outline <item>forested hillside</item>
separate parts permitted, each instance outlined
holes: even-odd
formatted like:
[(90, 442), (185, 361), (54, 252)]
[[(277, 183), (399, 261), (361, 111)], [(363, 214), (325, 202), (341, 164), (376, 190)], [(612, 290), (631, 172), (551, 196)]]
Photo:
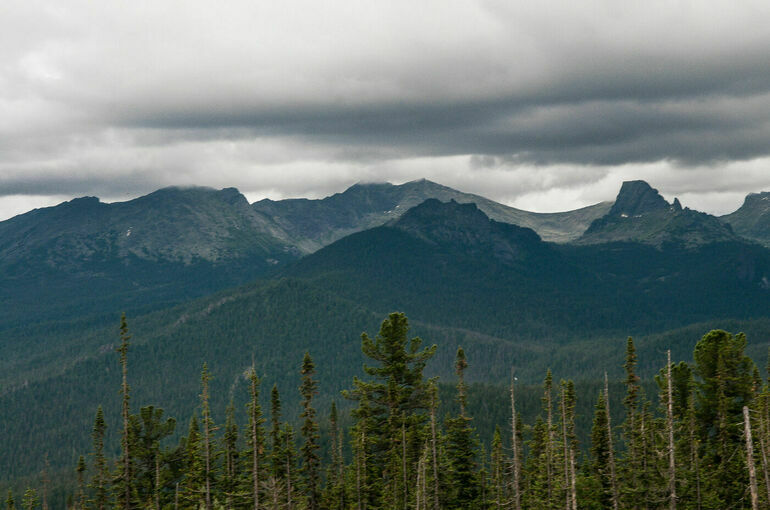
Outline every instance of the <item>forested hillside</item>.
[[(268, 377), (283, 388), (294, 378), (296, 359), (306, 350), (313, 350), (318, 364), (318, 379), (331, 396), (346, 386), (362, 362), (358, 341), (361, 331), (373, 331), (380, 317), (396, 309), (411, 316), (416, 333), (444, 346), (429, 374), (450, 378), (453, 350), (461, 344), (477, 364), (466, 373), (469, 381), (497, 384), (507, 379), (511, 366), (517, 366), (522, 381), (532, 385), (549, 367), (559, 376), (595, 380), (606, 370), (616, 378), (622, 357), (622, 338), (636, 336), (641, 350), (658, 359), (662, 348), (672, 348), (676, 356), (686, 359), (696, 339), (712, 328), (727, 327), (753, 331), (751, 353), (763, 352), (770, 334), (765, 316), (770, 297), (764, 283), (770, 258), (765, 248), (749, 243), (714, 243), (695, 248), (671, 245), (660, 247), (632, 243), (561, 247), (542, 242), (532, 230), (492, 221), (472, 204), (444, 203), (433, 200), (409, 211), (396, 222), (347, 237), (292, 265), (274, 279), (257, 282), (172, 308), (129, 317), (135, 325), (135, 390), (143, 401), (160, 403), (176, 416), (189, 415), (199, 390), (190, 381), (205, 360), (217, 376), (211, 383), (216, 395), (229, 394), (252, 359), (260, 377)], [(61, 421), (74, 410), (104, 402), (107, 419), (115, 420), (119, 409), (108, 404), (116, 376), (113, 360), (115, 314), (65, 322), (38, 321), (7, 329), (0, 347), (0, 422), (9, 433), (0, 437), (0, 448), (14, 453), (1, 459), (0, 471), (8, 478), (39, 472), (47, 451), (54, 468), (71, 464), (73, 452), (82, 450), (88, 441), (84, 417)], [(289, 390), (287, 404), (298, 400)]]
[(109, 404), (121, 408), (119, 419), (105, 420), (101, 404), (95, 411), (90, 444), (73, 463), (69, 477), (30, 479), (24, 491), (9, 489), (7, 507), (35, 508), (40, 499), (53, 508), (370, 508), (518, 509), (523, 508), (669, 508), (757, 508), (770, 503), (770, 492), (757, 480), (770, 477), (768, 462), (770, 389), (760, 378), (755, 364), (745, 353), (746, 337), (714, 329), (695, 345), (692, 363), (671, 361), (670, 350), (652, 381), (642, 381), (637, 372), (639, 359), (632, 338), (624, 342), (624, 383), (576, 385), (570, 380), (556, 380), (548, 369), (541, 386), (522, 387), (513, 376), (507, 387), (468, 386), (464, 375), (475, 362), (459, 347), (454, 358), (454, 387), (439, 387), (425, 372), (439, 348), (411, 336), (406, 316), (393, 312), (382, 323), (377, 336), (362, 335), (363, 373), (347, 382), (348, 389), (324, 402), (319, 396), (329, 394), (316, 377), (320, 363), (307, 350), (295, 365), (293, 390), (301, 401), (288, 411), (284, 394), (248, 364), (230, 388), (227, 408), (212, 384), (217, 378), (206, 362), (187, 382), (199, 391), (194, 415), (179, 422), (156, 405), (144, 406), (132, 387), (134, 360), (131, 332), (124, 317), (120, 325), (118, 354), (111, 355), (119, 392)]
[[(244, 373), (253, 367), (259, 377), (280, 389), (286, 419), (296, 420), (301, 412), (296, 366), (306, 350), (312, 354), (321, 389), (315, 404), (325, 409), (336, 399), (343, 423), (352, 404), (339, 398), (365, 361), (360, 349), (361, 331), (375, 332), (382, 317), (396, 309), (409, 315), (414, 333), (440, 346), (425, 370), (425, 377), (437, 376), (444, 407), (452, 400), (449, 387), (456, 348), (462, 346), (471, 363), (464, 376), (477, 400), (467, 405), (487, 447), (495, 426), (504, 417), (505, 389), (513, 366), (521, 384), (523, 419), (533, 424), (541, 389), (537, 386), (549, 368), (556, 378), (575, 378), (578, 406), (576, 433), (585, 452), (589, 443), (591, 407), (605, 371), (613, 389), (621, 379), (626, 336), (634, 336), (640, 355), (639, 373), (647, 378), (650, 398), (657, 392), (650, 377), (659, 370), (663, 354), (670, 348), (675, 359), (691, 361), (694, 343), (712, 328), (748, 333), (747, 354), (763, 360), (770, 336), (769, 250), (739, 237), (710, 238), (715, 219), (687, 215), (668, 204), (653, 189), (636, 184), (623, 191), (606, 221), (654, 228), (654, 240), (565, 244), (546, 243), (533, 230), (492, 220), (476, 205), (427, 200), (384, 225), (346, 237), (294, 263), (277, 263), (270, 278), (251, 280), (265, 265), (251, 265), (249, 256), (190, 261), (152, 260), (115, 250), (115, 259), (73, 258), (66, 271), (51, 265), (49, 273), (31, 270), (67, 257), (31, 257), (28, 276), (36, 283), (15, 295), (8, 289), (4, 312), (16, 318), (0, 323), (0, 421), (0, 451), (0, 483), (35, 484), (47, 462), (51, 477), (63, 476), (89, 446), (90, 420), (101, 403), (108, 428), (105, 438), (117, 454), (121, 408), (114, 395), (120, 385), (120, 371), (115, 367), (116, 325), (120, 309), (128, 308), (132, 335), (132, 395), (139, 402), (163, 407), (168, 414), (185, 421), (199, 404), (198, 374), (204, 362), (209, 364), (212, 414), (222, 417), (231, 398), (241, 410), (246, 398)], [(206, 221), (231, 221), (218, 212), (224, 193), (194, 189), (210, 199)], [(222, 239), (216, 228), (202, 228), (198, 236)], [(175, 443), (186, 434), (186, 428), (176, 428), (166, 440)], [(245, 279), (253, 282), (190, 300)], [(56, 244), (42, 244), (38, 254), (52, 253)], [(679, 217), (698, 219), (683, 229)], [(181, 208), (198, 217), (190, 201)], [(66, 247), (74, 242), (62, 233)]]

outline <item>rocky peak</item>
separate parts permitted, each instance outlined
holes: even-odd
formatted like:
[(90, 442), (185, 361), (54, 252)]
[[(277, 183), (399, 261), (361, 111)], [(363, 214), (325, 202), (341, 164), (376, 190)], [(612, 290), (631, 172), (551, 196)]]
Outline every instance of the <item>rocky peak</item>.
[(490, 219), (473, 203), (460, 204), (454, 200), (443, 202), (434, 198), (430, 198), (406, 212), (395, 224), (399, 229), (410, 230), (416, 227), (422, 228), (433, 228), (440, 227), (466, 230), (471, 229), (489, 229)]
[(520, 249), (515, 246), (535, 244), (540, 245), (540, 238), (533, 230), (493, 221), (473, 203), (459, 203), (453, 200), (442, 202), (437, 199), (428, 199), (406, 212), (400, 219), (390, 223), (395, 227), (429, 242), (445, 245), (461, 246), (466, 250), (474, 251), (480, 248), (493, 250), (498, 256), (509, 258)]
[(631, 217), (661, 210), (668, 210), (671, 206), (657, 191), (644, 181), (640, 180), (623, 182), (622, 186), (618, 194), (615, 202), (609, 213), (612, 216), (627, 216)]
[(770, 210), (770, 192), (762, 192), (758, 193), (752, 193), (746, 196), (741, 209), (746, 209), (763, 212)]

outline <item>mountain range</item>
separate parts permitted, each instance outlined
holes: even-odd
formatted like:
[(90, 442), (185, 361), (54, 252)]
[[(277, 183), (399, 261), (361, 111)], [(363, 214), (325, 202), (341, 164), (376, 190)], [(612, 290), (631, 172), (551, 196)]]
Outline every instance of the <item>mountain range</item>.
[(13, 478), (34, 472), (47, 451), (54, 468), (72, 465), (75, 452), (87, 451), (89, 423), (97, 404), (103, 404), (110, 424), (117, 421), (116, 323), (119, 311), (128, 310), (133, 337), (131, 360), (132, 400), (166, 406), (171, 416), (188, 417), (197, 404), (199, 367), (206, 361), (216, 376), (211, 386), (220, 413), (229, 399), (243, 399), (243, 370), (253, 363), (267, 385), (278, 384), (288, 405), (296, 400), (296, 371), (303, 352), (311, 350), (325, 393), (348, 387), (361, 364), (360, 332), (376, 333), (378, 322), (394, 309), (406, 312), (416, 333), (441, 347), (430, 374), (451, 378), (454, 349), (461, 344), (471, 360), (470, 381), (497, 383), (506, 379), (513, 364), (523, 381), (537, 382), (549, 366), (558, 377), (598, 378), (603, 369), (618, 374), (626, 335), (637, 336), (642, 370), (657, 371), (661, 349), (669, 346), (677, 359), (686, 359), (698, 337), (714, 326), (747, 330), (753, 356), (766, 351), (770, 330), (770, 253), (762, 236), (763, 200), (750, 199), (734, 214), (718, 218), (669, 203), (644, 181), (625, 182), (614, 202), (550, 216), (524, 212), (422, 180), (398, 186), (361, 184), (322, 200), (261, 201), (250, 205), (236, 189), (170, 188), (124, 203), (104, 204), (93, 198), (78, 199), (0, 222), (0, 300), (0, 429), (7, 431), (0, 438), (0, 473)]

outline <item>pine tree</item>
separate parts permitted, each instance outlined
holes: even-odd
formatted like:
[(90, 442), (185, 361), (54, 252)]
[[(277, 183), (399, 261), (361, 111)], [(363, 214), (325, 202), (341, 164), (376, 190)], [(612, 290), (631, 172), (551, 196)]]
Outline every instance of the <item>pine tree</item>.
[(497, 425), (493, 436), (491, 448), (491, 468), (492, 482), (495, 502), (494, 507), (497, 510), (503, 510), (505, 499), (504, 482), (504, 457), (501, 433), (499, 425)]
[(511, 429), (512, 433), (511, 437), (512, 447), (512, 486), (513, 510), (521, 510), (521, 479), (520, 481), (522, 463), (519, 436), (521, 430), (518, 426), (518, 416), (516, 411), (514, 386), (515, 382), (515, 377), (512, 369), (511, 376), (510, 390), (511, 404)]
[(734, 335), (720, 330), (715, 330), (705, 335), (696, 345), (694, 353), (697, 374), (701, 380), (697, 383), (697, 408), (700, 427), (700, 437), (704, 440), (705, 456), (703, 460), (705, 479), (703, 500), (704, 508), (726, 508), (738, 505), (742, 499), (747, 482), (744, 457), (736, 453), (743, 450), (742, 425), (742, 407), (751, 403), (753, 397), (754, 377), (754, 362), (744, 354), (746, 339), (743, 334)]
[(184, 440), (182, 450), (184, 454), (183, 471), (184, 475), (180, 489), (179, 498), (184, 504), (184, 508), (198, 508), (205, 503), (205, 463), (202, 452), (203, 448), (199, 424), (196, 415), (191, 418), (187, 436)]
[(24, 494), (22, 501), (22, 506), (23, 510), (36, 510), (39, 503), (39, 499), (36, 490), (32, 488), (27, 488)]
[(281, 456), (284, 469), (284, 479), (286, 494), (285, 493), (286, 509), (293, 510), (295, 503), (295, 486), (297, 454), (296, 450), (294, 429), (290, 424), (284, 423), (281, 428), (280, 433), (281, 447)]
[(310, 355), (307, 351), (304, 356), (301, 369), (302, 383), (299, 389), (302, 397), (302, 412), (300, 416), (304, 419), (301, 431), (304, 438), (304, 442), (301, 448), (303, 462), (302, 471), (308, 510), (317, 510), (319, 506), (319, 465), (320, 461), (317, 451), (319, 447), (318, 443), (319, 435), (319, 426), (315, 419), (316, 412), (312, 405), (312, 399), (317, 393), (317, 383), (313, 378), (315, 367)]
[(120, 355), (120, 361), (122, 372), (122, 382), (121, 386), (122, 404), (121, 413), (123, 424), (121, 439), (121, 457), (117, 479), (115, 485), (119, 506), (125, 510), (129, 510), (133, 507), (132, 496), (132, 453), (130, 449), (132, 439), (130, 429), (130, 409), (129, 405), (130, 393), (127, 377), (127, 357), (130, 337), (125, 314), (121, 314), (120, 335), (121, 345), (117, 349)]
[(343, 441), (342, 434), (342, 430), (339, 425), (339, 420), (336, 402), (332, 401), (330, 416), (330, 422), (331, 462), (327, 474), (327, 483), (324, 498), (325, 502), (325, 506), (331, 510), (342, 510), (346, 507), (345, 488), (344, 459), (342, 453), (342, 447)]
[(544, 382), (544, 394), (541, 401), (546, 414), (546, 432), (544, 446), (545, 451), (544, 453), (543, 466), (545, 474), (545, 481), (547, 508), (553, 507), (555, 493), (554, 452), (554, 438), (553, 417), (552, 390), (553, 380), (551, 370), (548, 368)]
[(212, 435), (215, 428), (214, 423), (210, 415), (209, 394), (209, 382), (211, 378), (206, 363), (204, 363), (202, 371), (201, 380), (202, 392), (200, 396), (201, 400), (201, 406), (203, 434), (202, 439), (204, 466), (204, 498), (206, 510), (213, 510), (212, 495)]
[(282, 479), (284, 471), (283, 462), (281, 458), (281, 425), (280, 421), (281, 415), (281, 404), (279, 392), (276, 384), (274, 384), (271, 390), (271, 429), (270, 433), (271, 445), (271, 464), (273, 475), (278, 480)]
[(632, 337), (628, 337), (627, 341), (624, 368), (626, 372), (626, 395), (623, 402), (626, 413), (623, 430), (626, 447), (626, 452), (621, 471), (625, 482), (622, 487), (622, 500), (627, 508), (641, 508), (640, 500), (645, 488), (640, 482), (639, 477), (642, 471), (641, 467), (642, 461), (639, 411), (641, 396), (640, 378), (636, 373), (637, 358), (635, 346)]
[(578, 447), (578, 443), (575, 428), (575, 418), (576, 394), (574, 384), (572, 380), (568, 380), (563, 386), (563, 413), (565, 417), (566, 427), (566, 435), (565, 440), (567, 447), (568, 456), (569, 484), (568, 490), (570, 495), (569, 500), (571, 510), (577, 510), (578, 506), (577, 489), (577, 477), (576, 458)]
[(134, 478), (134, 488), (135, 498), (146, 507), (160, 509), (160, 493), (162, 489), (161, 475), (162, 453), (160, 447), (161, 441), (174, 433), (176, 426), (176, 420), (172, 418), (163, 419), (164, 410), (153, 406), (145, 406), (140, 409), (139, 415), (131, 416), (130, 427), (132, 442)]
[(78, 490), (77, 495), (77, 505), (80, 510), (85, 510), (85, 487), (84, 476), (86, 468), (85, 459), (83, 455), (80, 455), (78, 461), (76, 469)]
[(608, 422), (607, 409), (605, 399), (605, 394), (602, 390), (599, 394), (595, 408), (594, 420), (591, 432), (591, 446), (590, 450), (592, 458), (591, 469), (593, 475), (597, 481), (600, 492), (598, 495), (598, 500), (603, 508), (612, 508), (612, 485), (611, 476), (609, 468), (610, 464), (610, 452), (611, 446), (607, 432), (608, 428)]
[(234, 506), (234, 497), (237, 493), (239, 474), (239, 454), (237, 445), (238, 437), (238, 428), (235, 417), (235, 409), (232, 400), (226, 410), (226, 419), (222, 441), (222, 451), (224, 459), (223, 474), (220, 486), (225, 498), (225, 506), (226, 510), (232, 510)]
[(250, 400), (247, 406), (247, 410), (249, 418), (249, 429), (250, 433), (248, 442), (250, 450), (250, 487), (252, 496), (253, 510), (259, 510), (260, 506), (260, 486), (261, 482), (260, 475), (260, 463), (264, 447), (264, 441), (262, 425), (265, 421), (262, 417), (261, 407), (259, 403), (259, 391), (260, 381), (256, 374), (256, 370), (252, 367), (249, 374), (250, 388)]
[[(438, 467), (438, 438), (436, 414), (439, 405), (438, 396), (438, 390), (436, 386), (435, 380), (430, 380), (428, 388), (430, 403), (430, 426), (431, 430), (430, 434), (432, 475), (433, 481), (433, 509), (438, 510), (440, 507), (440, 500), (439, 491), (440, 481)], [(428, 508), (426, 499), (426, 509)]]
[(93, 463), (94, 473), (89, 487), (93, 490), (93, 498), (90, 502), (91, 506), (94, 510), (104, 510), (108, 507), (109, 481), (109, 475), (106, 457), (104, 451), (104, 441), (106, 430), (106, 424), (101, 406), (98, 406), (92, 431), (93, 457)]
[(457, 390), (457, 398), (460, 414), (454, 418), (447, 420), (446, 425), (447, 429), (446, 448), (450, 469), (448, 476), (448, 480), (451, 491), (445, 503), (446, 508), (471, 508), (479, 497), (479, 479), (477, 471), (476, 451), (478, 443), (474, 436), (474, 430), (470, 424), (472, 420), (466, 416), (467, 395), (464, 379), (464, 372), (468, 365), (463, 349), (459, 347), (456, 357), (455, 368), (458, 379)]
[(6, 510), (16, 510), (15, 503), (12, 493), (12, 492), (9, 488), (6, 501)]
[[(366, 429), (356, 431), (365, 435), (372, 446), (371, 450), (363, 449), (373, 458), (368, 464), (369, 496), (374, 496), (370, 506), (400, 507), (409, 504), (411, 484), (403, 481), (412, 479), (421, 453), (426, 417), (424, 412), (429, 406), (429, 398), (422, 372), (426, 363), (435, 353), (436, 345), (420, 350), (421, 339), (407, 340), (408, 322), (403, 313), (393, 313), (383, 322), (376, 339), (371, 339), (365, 332), (362, 336), (362, 350), (365, 356), (377, 362), (377, 366), (364, 365), (364, 372), (376, 380), (369, 382), (354, 378), (354, 389), (345, 393), (346, 397), (359, 402), (359, 408), (353, 411), (354, 418), (365, 423)], [(362, 409), (361, 403), (365, 396), (367, 403), (367, 410)]]

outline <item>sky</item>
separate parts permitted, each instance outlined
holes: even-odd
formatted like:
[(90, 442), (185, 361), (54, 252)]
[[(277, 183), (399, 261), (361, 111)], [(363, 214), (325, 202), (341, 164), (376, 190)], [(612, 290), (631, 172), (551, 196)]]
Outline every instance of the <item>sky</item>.
[(235, 186), (250, 199), (328, 196), (358, 182), (402, 182), (424, 178), (532, 211), (561, 211), (613, 199), (624, 180), (645, 179), (667, 198), (716, 215), (738, 209), (746, 193), (770, 190), (770, 3), (765, 0), (725, 1), (471, 1), (280, 1), (5, 0), (0, 3), (0, 219), (79, 196), (94, 195), (107, 202), (127, 200), (169, 185)]

